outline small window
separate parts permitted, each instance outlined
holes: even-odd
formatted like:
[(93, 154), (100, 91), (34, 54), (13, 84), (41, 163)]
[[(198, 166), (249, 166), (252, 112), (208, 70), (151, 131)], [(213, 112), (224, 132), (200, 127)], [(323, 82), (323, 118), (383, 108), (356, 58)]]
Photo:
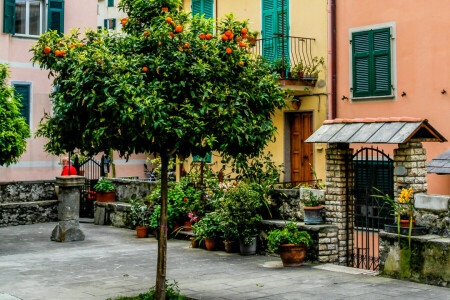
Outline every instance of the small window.
[(104, 22), (104, 28), (108, 29), (109, 30), (115, 30), (116, 28), (116, 19), (105, 19)]
[(205, 18), (213, 18), (213, 0), (192, 0), (191, 8), (192, 10), (192, 14), (195, 15), (197, 14), (204, 15)]
[(108, 0), (108, 7), (114, 7), (114, 0)]
[(41, 1), (23, 0), (16, 0), (15, 5), (15, 20), (14, 24), (15, 28), (15, 34), (18, 35), (34, 36), (38, 36), (42, 33), (43, 21), (43, 6)]
[(14, 84), (15, 91), (16, 97), (17, 95), (19, 99), (20, 97), (20, 102), (22, 106), (20, 109), (21, 115), (25, 118), (28, 125), (30, 125), (30, 85), (26, 84)]
[(361, 98), (370, 97), (374, 98), (381, 97), (393, 97), (393, 91), (391, 42), (391, 27), (360, 31), (354, 31), (351, 35), (351, 55), (352, 85), (351, 90), (354, 98)]
[(193, 162), (200, 162), (202, 161), (206, 163), (212, 163), (212, 152), (209, 152), (205, 157), (195, 156), (193, 158)]

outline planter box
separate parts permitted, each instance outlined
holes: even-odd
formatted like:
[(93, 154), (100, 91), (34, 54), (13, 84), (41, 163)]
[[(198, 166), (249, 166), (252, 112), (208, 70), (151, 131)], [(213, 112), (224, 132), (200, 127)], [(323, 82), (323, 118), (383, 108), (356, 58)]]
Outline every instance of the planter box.
[(115, 200), (115, 191), (110, 191), (112, 192), (96, 192), (96, 201), (99, 202), (114, 202)]
[(301, 79), (279, 79), (279, 82), (281, 86), (307, 86), (308, 83), (305, 81)]

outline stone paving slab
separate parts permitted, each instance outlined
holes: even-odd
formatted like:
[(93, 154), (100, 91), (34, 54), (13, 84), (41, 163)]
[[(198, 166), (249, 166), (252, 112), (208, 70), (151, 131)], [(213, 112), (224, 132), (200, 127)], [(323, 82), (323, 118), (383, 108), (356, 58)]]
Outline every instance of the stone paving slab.
[[(89, 300), (104, 299), (121, 295), (134, 295), (146, 291), (154, 284), (156, 271), (157, 242), (154, 238), (138, 239), (132, 230), (86, 224), (80, 225), (86, 236), (85, 242), (59, 243), (50, 241), (50, 234), (56, 223), (47, 223), (4, 228), (0, 228), (0, 300), (83, 299)], [(370, 275), (351, 274), (354, 270), (326, 265), (318, 266), (306, 264), (300, 268), (282, 268), (279, 258), (268, 256), (256, 256), (248, 257), (222, 252), (211, 252), (200, 249), (190, 249), (188, 241), (170, 240), (168, 246), (168, 279), (177, 281), (183, 294), (198, 299), (212, 299), (216, 300), (229, 299), (342, 299), (450, 299), (449, 289)]]

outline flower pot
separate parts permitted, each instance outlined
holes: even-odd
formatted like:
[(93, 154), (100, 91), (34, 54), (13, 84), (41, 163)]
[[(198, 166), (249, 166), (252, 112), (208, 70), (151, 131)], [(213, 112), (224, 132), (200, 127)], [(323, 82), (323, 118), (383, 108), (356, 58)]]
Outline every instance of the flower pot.
[(138, 238), (146, 238), (148, 235), (147, 230), (148, 226), (137, 226), (136, 229), (137, 234)]
[(191, 222), (189, 221), (185, 221), (184, 223), (183, 230), (185, 231), (189, 231), (193, 230), (191, 228)]
[(234, 241), (223, 241), (225, 250), (228, 253), (232, 253), (237, 252), (236, 249), (236, 242)]
[(209, 238), (211, 239), (205, 238), (204, 237), (205, 245), (205, 246), (208, 251), (212, 251), (215, 250), (216, 243), (216, 239), (214, 238)]
[(324, 222), (321, 212), (323, 208), (323, 206), (318, 206), (316, 207), (303, 207), (305, 214), (304, 220), (306, 225), (314, 225), (323, 224)]
[(257, 235), (256, 235), (252, 237), (252, 242), (249, 244), (245, 244), (243, 240), (240, 240), (239, 242), (240, 250), (240, 254), (243, 255), (255, 255), (257, 250)]
[(306, 253), (306, 245), (302, 244), (299, 245), (295, 244), (282, 244), (279, 249), (279, 253), (284, 267), (297, 267), (301, 266), (304, 260)]
[[(404, 227), (409, 228), (410, 226), (410, 220), (400, 220), (400, 227)], [(415, 225), (415, 220), (412, 220), (412, 227), (416, 226)]]
[(191, 247), (194, 248), (198, 248), (199, 246), (198, 240), (196, 238), (192, 237), (190, 237)]
[(109, 192), (96, 192), (96, 201), (99, 202), (114, 202), (115, 200), (115, 191), (111, 191)]
[(256, 37), (252, 37), (248, 36), (247, 39), (247, 40), (249, 44), (249, 45), (254, 46), (256, 45), (256, 41), (257, 41)]

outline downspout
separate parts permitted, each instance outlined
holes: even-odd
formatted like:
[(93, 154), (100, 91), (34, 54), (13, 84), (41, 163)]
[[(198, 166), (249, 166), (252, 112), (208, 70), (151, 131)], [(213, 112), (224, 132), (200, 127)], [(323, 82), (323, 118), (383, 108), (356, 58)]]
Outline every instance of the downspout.
[(337, 114), (337, 77), (336, 40), (336, 0), (328, 0), (328, 38), (329, 36), (328, 45), (328, 56), (329, 66), (331, 66), (331, 72), (328, 72), (328, 82), (331, 86), (331, 89), (329, 89), (328, 106), (328, 119), (332, 120), (336, 118)]
[(215, 3), (215, 13), (216, 25), (215, 23), (216, 31), (216, 35), (218, 35), (218, 0), (216, 0)]

